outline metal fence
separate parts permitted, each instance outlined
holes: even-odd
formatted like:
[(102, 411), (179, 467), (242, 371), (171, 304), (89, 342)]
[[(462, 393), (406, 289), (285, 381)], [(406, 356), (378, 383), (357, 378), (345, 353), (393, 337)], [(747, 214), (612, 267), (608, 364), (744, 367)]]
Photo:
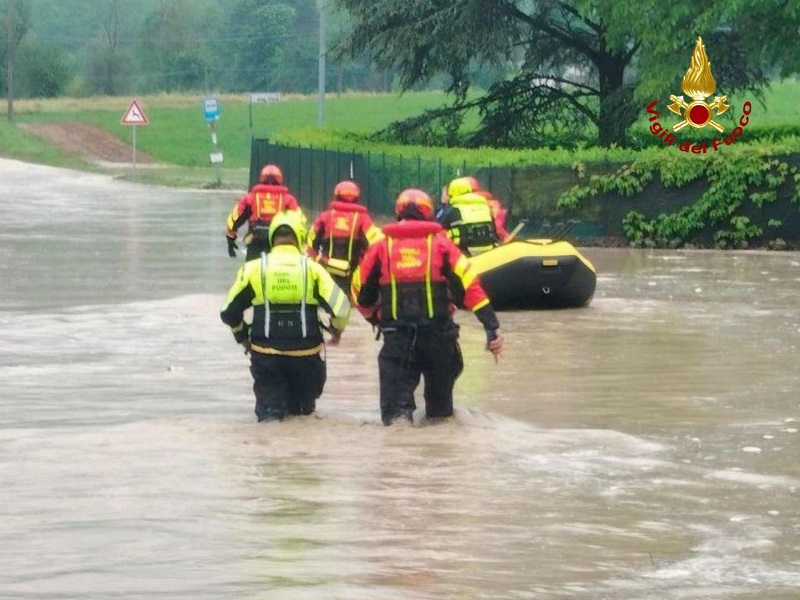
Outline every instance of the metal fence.
[[(563, 230), (565, 223), (570, 224), (568, 239), (618, 237), (622, 236), (622, 219), (628, 211), (635, 210), (651, 218), (662, 212), (673, 212), (696, 201), (708, 184), (700, 180), (682, 188), (665, 188), (658, 182), (651, 183), (645, 192), (633, 198), (601, 197), (568, 214), (556, 207), (561, 194), (582, 181), (577, 172), (565, 166), (484, 166), (472, 168), (465, 161), (456, 166), (440, 161), (425, 160), (418, 156), (391, 155), (366, 151), (319, 148), (272, 144), (268, 140), (253, 138), (251, 145), (250, 184), (254, 184), (263, 165), (271, 162), (282, 167), (285, 182), (304, 208), (313, 214), (322, 211), (330, 201), (334, 186), (343, 179), (353, 178), (362, 189), (362, 202), (374, 216), (392, 216), (396, 197), (404, 188), (415, 187), (425, 190), (437, 202), (443, 188), (455, 177), (470, 175), (477, 177), (483, 186), (503, 201), (509, 211), (509, 223), (512, 227), (523, 218), (527, 223), (521, 235), (544, 235)], [(800, 213), (791, 202), (790, 181), (779, 192), (779, 201), (748, 217), (766, 223), (772, 216), (784, 223), (779, 230), (765, 229), (786, 239), (800, 240)], [(585, 176), (615, 171), (620, 165), (605, 163), (584, 166)], [(793, 156), (792, 164), (800, 164), (800, 157)]]
[(312, 211), (321, 211), (330, 201), (333, 188), (342, 179), (351, 178), (358, 182), (362, 191), (362, 200), (371, 213), (378, 215), (392, 215), (395, 198), (404, 189), (411, 187), (423, 189), (437, 202), (443, 189), (453, 178), (465, 175), (474, 175), (489, 189), (493, 190), (509, 205), (513, 204), (512, 190), (513, 168), (507, 167), (500, 168), (486, 167), (470, 170), (466, 163), (456, 166), (438, 161), (424, 160), (419, 157), (347, 150), (278, 145), (263, 139), (252, 139), (251, 151), (250, 184), (255, 183), (262, 165), (269, 163), (278, 164), (283, 171), (285, 182), (302, 204)]

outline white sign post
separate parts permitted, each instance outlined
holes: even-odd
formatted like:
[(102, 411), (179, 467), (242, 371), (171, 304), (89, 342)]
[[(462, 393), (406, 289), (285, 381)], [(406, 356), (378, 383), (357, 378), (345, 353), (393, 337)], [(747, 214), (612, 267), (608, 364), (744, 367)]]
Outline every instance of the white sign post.
[(126, 126), (132, 126), (132, 141), (133, 155), (132, 159), (133, 171), (133, 178), (135, 181), (136, 175), (136, 125), (147, 125), (148, 123), (147, 117), (135, 98), (131, 103), (121, 119), (121, 125)]

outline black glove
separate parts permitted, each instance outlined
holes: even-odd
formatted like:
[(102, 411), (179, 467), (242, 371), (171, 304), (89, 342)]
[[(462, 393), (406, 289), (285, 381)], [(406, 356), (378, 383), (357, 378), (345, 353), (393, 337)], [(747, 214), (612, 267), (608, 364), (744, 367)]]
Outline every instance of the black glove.
[(250, 328), (251, 326), (246, 323), (243, 323), (243, 327), (240, 331), (233, 333), (235, 341), (239, 344), (243, 344), (249, 342), (250, 336)]
[(228, 253), (231, 258), (236, 258), (236, 251), (238, 248), (235, 237), (226, 236), (226, 238), (228, 249)]
[(244, 349), (244, 354), (247, 355), (251, 352), (251, 344), (249, 335), (250, 331), (250, 325), (245, 323), (242, 331), (234, 333), (234, 337), (237, 343), (241, 345)]

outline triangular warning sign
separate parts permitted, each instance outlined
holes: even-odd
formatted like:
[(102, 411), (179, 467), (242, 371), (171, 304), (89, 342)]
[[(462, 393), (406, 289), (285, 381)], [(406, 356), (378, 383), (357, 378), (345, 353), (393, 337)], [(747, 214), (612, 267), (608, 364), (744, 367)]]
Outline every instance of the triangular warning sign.
[(148, 120), (137, 101), (133, 100), (121, 120), (121, 125), (148, 125)]

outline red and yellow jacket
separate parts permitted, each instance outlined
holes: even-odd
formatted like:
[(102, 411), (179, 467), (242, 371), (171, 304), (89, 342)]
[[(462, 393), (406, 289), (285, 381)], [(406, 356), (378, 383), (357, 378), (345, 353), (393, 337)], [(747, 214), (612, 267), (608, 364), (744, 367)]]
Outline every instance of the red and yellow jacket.
[(252, 187), (250, 191), (239, 200), (232, 210), (227, 220), (227, 236), (235, 238), (238, 230), (245, 222), (249, 223), (250, 233), (245, 241), (249, 244), (255, 224), (267, 230), (269, 225), (276, 214), (280, 212), (299, 209), (299, 205), (296, 199), (285, 186), (259, 183)]
[(451, 319), (451, 307), (453, 303), (473, 311), (486, 330), (498, 329), (499, 325), (489, 300), (469, 262), (439, 224), (426, 221), (405, 220), (382, 228), (385, 238), (369, 248), (354, 275), (352, 285), (352, 296), (358, 310), (370, 321), (380, 320), (382, 327), (409, 325), (418, 326), (437, 322), (444, 323)]
[(369, 247), (382, 238), (381, 230), (375, 225), (365, 206), (348, 202), (332, 201), (328, 210), (321, 213), (315, 221), (309, 233), (307, 254), (311, 257), (325, 265), (330, 273), (345, 277), (354, 271)]

